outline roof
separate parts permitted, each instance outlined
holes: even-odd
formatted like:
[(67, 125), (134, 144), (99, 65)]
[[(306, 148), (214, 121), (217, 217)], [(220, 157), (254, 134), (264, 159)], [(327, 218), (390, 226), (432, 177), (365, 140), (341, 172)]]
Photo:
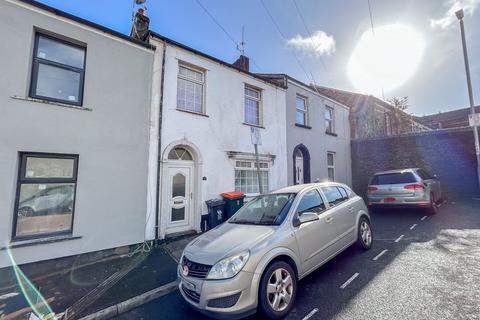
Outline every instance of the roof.
[(57, 9), (53, 7), (44, 4), (33, 0), (16, 0), (18, 1), (32, 6), (49, 12), (61, 17), (63, 17), (90, 27), (106, 33), (113, 36), (127, 41), (146, 48), (148, 49), (155, 50), (155, 46), (152, 45), (133, 38), (127, 35), (123, 34), (119, 32), (101, 25), (79, 17)]
[(388, 109), (392, 110), (394, 107), (390, 104), (372, 95), (368, 95), (339, 89), (315, 85), (314, 87), (321, 93), (348, 106), (348, 107), (353, 108), (359, 104), (369, 100), (373, 100), (382, 106)]
[[(438, 128), (449, 128), (462, 127), (469, 126), (468, 117), (471, 112), (470, 108), (463, 108), (459, 109), (445, 112), (440, 112), (436, 114), (429, 115), (420, 117), (417, 117), (418, 121), (419, 121), (426, 125)], [(475, 106), (475, 111), (480, 114), (480, 106)]]
[(150, 36), (157, 38), (165, 42), (196, 54), (216, 62), (230, 68), (234, 69), (239, 72), (243, 73), (258, 79), (262, 81), (281, 88), (286, 89), (286, 86), (282, 85), (281, 83), (277, 82), (265, 77), (263, 77), (259, 74), (246, 71), (238, 67), (231, 63), (227, 62), (215, 57), (195, 49), (179, 42), (171, 39), (151, 30), (150, 32)]
[(392, 174), (399, 173), (407, 172), (411, 172), (420, 169), (418, 168), (406, 168), (402, 169), (396, 169), (390, 170), (379, 172), (374, 173), (374, 175)]
[(272, 191), (271, 193), (275, 194), (282, 193), (298, 193), (302, 191), (307, 188), (316, 186), (319, 187), (331, 186), (332, 185), (338, 186), (342, 185), (340, 183), (332, 182), (323, 182), (321, 183), (316, 183), (302, 184), (289, 186)]

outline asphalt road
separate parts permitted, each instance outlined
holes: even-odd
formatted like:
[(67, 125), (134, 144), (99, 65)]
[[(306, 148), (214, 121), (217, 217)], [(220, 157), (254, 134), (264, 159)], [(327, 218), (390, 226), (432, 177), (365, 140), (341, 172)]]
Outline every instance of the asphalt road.
[[(348, 249), (299, 283), (296, 304), (287, 319), (474, 319), (480, 319), (480, 201), (476, 200), (454, 202), (445, 202), (439, 209), (437, 215), (429, 216), (425, 212), (412, 210), (376, 212), (372, 214), (374, 237), (374, 245), (370, 251), (364, 252), (353, 247)], [(179, 293), (175, 291), (119, 317), (119, 319), (207, 319), (190, 309)], [(248, 319), (259, 319), (257, 315)]]

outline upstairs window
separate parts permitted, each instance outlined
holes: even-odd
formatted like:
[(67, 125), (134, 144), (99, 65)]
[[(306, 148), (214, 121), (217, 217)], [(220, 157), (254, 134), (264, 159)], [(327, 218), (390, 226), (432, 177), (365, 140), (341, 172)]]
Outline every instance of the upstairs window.
[(297, 95), (296, 98), (296, 124), (307, 126), (308, 124), (308, 114), (307, 99), (301, 96)]
[(245, 123), (247, 124), (259, 126), (261, 125), (261, 115), (260, 111), (261, 97), (261, 91), (252, 87), (246, 86), (244, 90), (245, 97), (244, 102)]
[(329, 133), (334, 133), (334, 109), (328, 106), (326, 106), (325, 111), (325, 124), (326, 132)]
[(83, 99), (83, 92), (85, 69), (85, 58), (86, 48), (81, 46), (38, 33), (35, 35), (35, 42), (32, 73), (30, 89), (30, 97), (45, 100), (75, 105), (82, 105)]
[(204, 113), (204, 76), (204, 72), (186, 66), (180, 65), (179, 68), (177, 84), (177, 109), (184, 110), (197, 113)]

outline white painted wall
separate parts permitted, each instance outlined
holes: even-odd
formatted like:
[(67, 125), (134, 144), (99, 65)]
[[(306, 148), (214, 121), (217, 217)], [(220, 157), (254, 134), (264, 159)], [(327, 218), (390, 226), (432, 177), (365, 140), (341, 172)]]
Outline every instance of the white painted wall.
[[(263, 121), (264, 129), (260, 129), (263, 144), (259, 148), (259, 153), (274, 155), (276, 160), (271, 164), (269, 179), (270, 189), (276, 189), (287, 185), (286, 135), (285, 120), (285, 90), (207, 58), (193, 53), (182, 48), (171, 45), (167, 45), (165, 61), (165, 71), (163, 105), (162, 144), (161, 151), (163, 155), (166, 148), (177, 142), (190, 144), (196, 148), (200, 154), (198, 168), (201, 174), (197, 187), (197, 196), (195, 200), (195, 214), (198, 219), (195, 228), (200, 229), (200, 215), (208, 213), (204, 200), (219, 197), (219, 193), (234, 190), (234, 161), (227, 156), (227, 151), (254, 153), (254, 149), (250, 137), (250, 126), (244, 124), (244, 85), (248, 84), (262, 89)], [(183, 112), (176, 109), (178, 65), (180, 61), (205, 69), (205, 116)], [(162, 42), (153, 39), (151, 43), (157, 47), (156, 54), (162, 53)], [(164, 234), (165, 222), (161, 220), (161, 238)], [(162, 210), (166, 210), (165, 205), (161, 204)]]

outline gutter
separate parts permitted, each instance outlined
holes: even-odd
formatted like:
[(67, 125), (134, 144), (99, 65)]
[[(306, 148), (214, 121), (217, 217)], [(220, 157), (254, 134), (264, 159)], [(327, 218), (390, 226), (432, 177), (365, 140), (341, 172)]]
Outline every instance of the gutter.
[(159, 111), (158, 138), (157, 164), (157, 171), (156, 192), (156, 196), (155, 219), (155, 239), (157, 243), (159, 239), (159, 225), (160, 221), (159, 217), (160, 207), (160, 199), (159, 201), (160, 194), (160, 190), (161, 162), (162, 158), (161, 153), (162, 139), (161, 139), (163, 112), (163, 104), (164, 82), (165, 71), (166, 49), (166, 42), (163, 40), (162, 59), (161, 79), (160, 88)]

